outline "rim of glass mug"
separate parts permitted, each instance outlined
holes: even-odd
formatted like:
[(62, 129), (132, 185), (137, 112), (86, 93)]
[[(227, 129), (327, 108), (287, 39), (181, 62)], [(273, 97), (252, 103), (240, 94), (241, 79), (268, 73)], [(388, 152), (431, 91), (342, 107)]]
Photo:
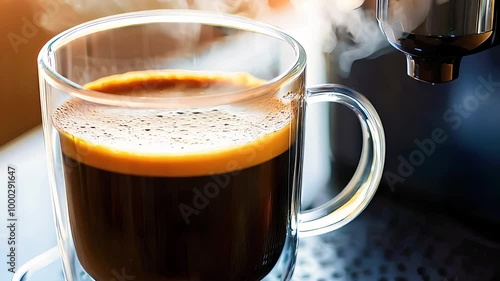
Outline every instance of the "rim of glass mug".
[[(302, 79), (295, 79), (304, 73), (306, 62), (306, 54), (304, 48), (292, 37), (274, 26), (243, 17), (202, 11), (182, 10), (149, 10), (111, 16), (84, 23), (68, 30), (50, 40), (42, 49), (38, 58), (38, 64), (41, 82), (41, 89), (47, 85), (77, 98), (96, 103), (123, 107), (174, 108), (182, 106), (195, 107), (216, 105), (224, 103), (232, 103), (277, 90), (288, 82), (302, 83)], [(262, 85), (238, 91), (227, 92), (217, 95), (193, 97), (128, 97), (111, 95), (89, 90), (58, 73), (52, 65), (56, 63), (57, 50), (79, 38), (102, 31), (131, 26), (136, 26), (149, 23), (196, 23), (222, 27), (227, 27), (269, 36), (274, 39), (284, 41), (293, 51), (293, 58), (286, 69)], [(305, 104), (304, 115), (308, 105), (323, 102), (335, 102), (346, 106), (354, 112), (360, 122), (363, 135), (362, 153), (356, 170), (351, 180), (340, 193), (324, 204), (310, 210), (301, 210), (296, 214), (300, 217), (297, 222), (292, 221), (293, 229), (296, 229), (300, 237), (322, 234), (343, 226), (359, 215), (371, 200), (382, 177), (385, 155), (385, 139), (382, 123), (375, 109), (364, 96), (345, 86), (333, 84), (309, 86), (304, 97)], [(46, 125), (46, 132), (50, 130), (46, 112), (42, 116)], [(47, 110), (47, 100), (42, 96), (42, 110)], [(50, 141), (49, 133), (46, 140)]]
[[(196, 10), (171, 10), (161, 9), (127, 13), (104, 17), (81, 24), (67, 30), (54, 37), (43, 46), (38, 57), (39, 67), (53, 86), (81, 99), (96, 103), (116, 106), (137, 107), (145, 106), (167, 108), (185, 106), (212, 105), (216, 99), (218, 104), (223, 103), (231, 103), (261, 95), (279, 87), (288, 81), (292, 80), (302, 73), (306, 65), (306, 52), (299, 42), (285, 32), (272, 25), (240, 16)], [(195, 23), (226, 27), (267, 35), (286, 42), (293, 50), (295, 58), (289, 67), (277, 76), (260, 85), (240, 90), (225, 92), (208, 96), (172, 97), (140, 97), (111, 95), (86, 89), (81, 85), (65, 77), (54, 69), (52, 65), (54, 58), (54, 54), (58, 49), (71, 42), (82, 37), (101, 31), (136, 25), (150, 24), (151, 23)]]

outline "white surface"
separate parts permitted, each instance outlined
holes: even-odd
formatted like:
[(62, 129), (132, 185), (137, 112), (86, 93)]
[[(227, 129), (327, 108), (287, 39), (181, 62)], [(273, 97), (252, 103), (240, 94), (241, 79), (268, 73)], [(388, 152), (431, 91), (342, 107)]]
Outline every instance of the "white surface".
[(0, 262), (0, 281), (11, 280), (13, 274), (7, 271), (6, 254), (9, 246), (6, 240), (8, 234), (7, 223), (7, 170), (9, 165), (13, 165), (16, 169), (16, 219), (16, 269), (30, 259), (56, 245), (56, 239), (48, 181), (48, 175), (41, 127), (36, 127), (0, 148)]

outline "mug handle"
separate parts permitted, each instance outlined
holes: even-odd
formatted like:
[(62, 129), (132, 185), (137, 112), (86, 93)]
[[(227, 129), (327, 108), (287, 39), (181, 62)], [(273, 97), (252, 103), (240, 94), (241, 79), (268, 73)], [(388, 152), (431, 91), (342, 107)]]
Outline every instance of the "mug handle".
[(338, 103), (346, 106), (354, 112), (360, 121), (363, 139), (362, 150), (358, 166), (352, 178), (344, 189), (335, 197), (321, 206), (310, 210), (300, 211), (299, 215), (298, 232), (299, 237), (304, 237), (318, 235), (335, 230), (347, 224), (360, 214), (372, 199), (378, 187), (382, 176), (385, 158), (385, 138), (382, 123), (376, 111), (367, 98), (355, 91), (345, 86), (332, 84), (326, 84), (307, 88), (304, 114), (307, 110), (308, 105), (324, 102)]

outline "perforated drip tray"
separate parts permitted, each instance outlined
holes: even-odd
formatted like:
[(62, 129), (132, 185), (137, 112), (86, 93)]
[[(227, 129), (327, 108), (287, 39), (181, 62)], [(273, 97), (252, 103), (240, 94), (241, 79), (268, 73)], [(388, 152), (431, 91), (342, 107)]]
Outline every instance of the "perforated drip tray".
[[(452, 219), (427, 210), (403, 207), (383, 197), (376, 197), (359, 217), (344, 227), (329, 234), (300, 240), (299, 252), (293, 281), (432, 281), (500, 281), (500, 237), (496, 237), (496, 242), (484, 239)], [(24, 265), (16, 274), (13, 281), (64, 281), (57, 248), (53, 248)]]
[(347, 281), (469, 281), (500, 281), (500, 243), (487, 240), (448, 217), (428, 211), (404, 208), (383, 197), (374, 199), (363, 213), (351, 223), (332, 233), (317, 237), (308, 238), (300, 240), (299, 257), (293, 279), (303, 281), (309, 280), (320, 281), (332, 280)]

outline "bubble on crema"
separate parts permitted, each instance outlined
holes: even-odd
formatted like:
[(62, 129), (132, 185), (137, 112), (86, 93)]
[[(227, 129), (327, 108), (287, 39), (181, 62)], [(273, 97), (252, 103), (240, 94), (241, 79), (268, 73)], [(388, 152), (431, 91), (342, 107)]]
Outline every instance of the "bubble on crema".
[(80, 99), (74, 98), (59, 106), (52, 115), (54, 125), (60, 132), (77, 139), (96, 145), (106, 147), (113, 150), (135, 153), (170, 154), (177, 154), (215, 151), (232, 147), (236, 147), (251, 143), (267, 135), (289, 126), (294, 114), (294, 103), (286, 102), (274, 96), (266, 95), (234, 104), (192, 109), (153, 109), (117, 107), (93, 103)]

